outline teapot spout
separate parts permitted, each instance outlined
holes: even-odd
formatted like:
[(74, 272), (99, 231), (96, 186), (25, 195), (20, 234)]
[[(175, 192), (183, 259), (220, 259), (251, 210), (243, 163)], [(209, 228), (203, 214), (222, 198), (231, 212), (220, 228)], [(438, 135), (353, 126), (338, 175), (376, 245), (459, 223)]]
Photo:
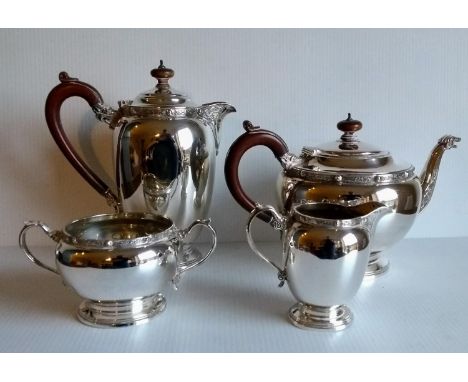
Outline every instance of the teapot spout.
[(440, 163), (445, 150), (457, 147), (456, 142), (460, 142), (462, 138), (446, 135), (441, 137), (436, 145), (433, 149), (420, 176), (422, 191), (422, 198), (419, 212), (425, 208), (430, 201), (436, 184)]
[(198, 117), (205, 125), (210, 127), (212, 131), (214, 137), (216, 150), (216, 154), (218, 154), (219, 142), (220, 136), (219, 132), (222, 121), (226, 115), (232, 112), (236, 112), (236, 109), (231, 105), (225, 102), (214, 102), (205, 104), (204, 104), (198, 108)]

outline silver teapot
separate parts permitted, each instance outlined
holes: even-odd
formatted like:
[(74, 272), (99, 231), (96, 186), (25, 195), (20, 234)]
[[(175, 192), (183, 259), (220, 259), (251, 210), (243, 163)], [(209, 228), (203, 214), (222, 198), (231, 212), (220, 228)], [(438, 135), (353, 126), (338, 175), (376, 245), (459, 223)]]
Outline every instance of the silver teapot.
[[(341, 330), (351, 323), (353, 317), (350, 308), (345, 305), (357, 292), (363, 280), (369, 259), (372, 242), (375, 232), (376, 222), (392, 210), (378, 202), (371, 202), (349, 207), (327, 203), (307, 203), (294, 206), (287, 215), (281, 215), (271, 206), (257, 205), (250, 215), (246, 229), (248, 242), (253, 251), (277, 270), (281, 287), (286, 281), (297, 302), (289, 309), (289, 318), (293, 325), (305, 329), (313, 328)], [(271, 225), (282, 233), (283, 253), (283, 262), (279, 266), (261, 253), (256, 246), (251, 234), (251, 225), (256, 216), (266, 213), (272, 217)]]
[[(277, 182), (277, 194), (280, 211), (287, 213), (295, 204), (313, 202), (327, 202), (351, 206), (373, 201), (382, 203), (392, 208), (392, 212), (381, 219), (376, 229), (366, 276), (375, 276), (383, 273), (389, 268), (388, 260), (380, 253), (404, 237), (411, 227), (418, 213), (424, 209), (431, 199), (435, 187), (441, 159), (444, 151), (455, 147), (460, 138), (449, 135), (442, 136), (430, 154), (425, 167), (418, 178), (413, 165), (394, 159), (388, 151), (377, 148), (358, 139), (357, 133), (362, 127), (362, 122), (352, 119), (349, 113), (348, 118), (338, 123), (337, 127), (343, 133), (339, 139), (319, 146), (305, 146), (299, 156), (290, 153), (284, 140), (273, 132), (256, 127), (249, 121), (244, 122), (245, 133), (238, 138), (230, 147), (225, 163), (225, 176), (228, 187), (236, 201), (249, 212), (254, 209), (255, 203), (244, 191), (239, 181), (238, 170), (240, 161), (245, 152), (255, 146), (266, 146), (271, 150), (283, 168)], [(259, 214), (261, 219), (269, 222), (272, 218), (267, 214)]]
[[(193, 104), (187, 96), (171, 88), (168, 81), (174, 76), (174, 70), (164, 67), (162, 60), (159, 67), (151, 71), (151, 75), (156, 78), (157, 83), (155, 87), (138, 95), (133, 101), (120, 101), (117, 109), (105, 105), (100, 94), (94, 87), (75, 78), (69, 77), (67, 73), (61, 71), (59, 78), (61, 83), (51, 90), (47, 98), (45, 108), (46, 121), (53, 138), (65, 156), (73, 166), (90, 185), (106, 199), (116, 212), (148, 212), (169, 217), (178, 226), (186, 226), (194, 220), (206, 218), (211, 200), (215, 171), (215, 161), (218, 150), (220, 125), (225, 115), (235, 111), (234, 107), (224, 102), (207, 103), (200, 106)], [(61, 123), (60, 110), (64, 101), (74, 95), (86, 100), (98, 119), (107, 123), (114, 132), (113, 146), (116, 186), (105, 184), (77, 153), (66, 136)]]

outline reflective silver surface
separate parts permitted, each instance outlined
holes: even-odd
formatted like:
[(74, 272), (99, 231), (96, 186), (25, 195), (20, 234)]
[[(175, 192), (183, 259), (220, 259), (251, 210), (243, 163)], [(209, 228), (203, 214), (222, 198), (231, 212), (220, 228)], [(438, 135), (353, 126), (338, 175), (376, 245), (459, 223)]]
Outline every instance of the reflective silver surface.
[(110, 301), (100, 301), (84, 300), (79, 306), (77, 313), (77, 318), (84, 324), (94, 327), (106, 328), (109, 327), (117, 327), (133, 325), (138, 325), (146, 323), (149, 319), (165, 310), (166, 306), (166, 299), (160, 292), (150, 296), (128, 300)]
[(302, 329), (330, 329), (338, 331), (343, 329), (351, 323), (353, 319), (353, 315), (350, 309), (345, 305), (338, 305), (329, 307), (325, 307), (310, 305), (299, 302), (289, 308), (288, 317), (293, 325)]
[[(296, 326), (304, 328), (325, 328), (338, 330), (343, 328), (351, 322), (351, 314), (348, 308), (343, 305), (353, 297), (362, 283), (369, 259), (372, 239), (375, 232), (376, 222), (386, 214), (390, 213), (390, 209), (377, 201), (350, 207), (327, 203), (311, 203), (294, 206), (287, 216), (279, 214), (273, 207), (257, 205), (250, 215), (246, 229), (248, 242), (253, 251), (277, 270), (281, 285), (286, 281), (293, 295), (299, 303), (290, 309), (289, 317)], [(267, 211), (273, 217), (272, 224), (274, 228), (282, 231), (283, 249), (283, 264), (279, 266), (269, 259), (257, 249), (251, 234), (251, 224), (256, 216)]]
[[(216, 246), (216, 234), (208, 220), (194, 222), (184, 230), (177, 229), (169, 218), (142, 213), (123, 213), (119, 214), (99, 215), (74, 221), (69, 224), (61, 231), (54, 231), (40, 221), (26, 222), (19, 236), (19, 244), (29, 259), (38, 265), (61, 276), (64, 283), (85, 299), (78, 312), (79, 320), (98, 327), (131, 325), (144, 322), (165, 308), (165, 299), (161, 293), (171, 281), (176, 285), (183, 273), (203, 263), (212, 253)], [(31, 253), (26, 242), (27, 231), (34, 227), (39, 227), (52, 239), (57, 243), (55, 251), (55, 269), (44, 264)], [(195, 227), (203, 227), (209, 230), (212, 235), (212, 245), (208, 252), (197, 258), (185, 259), (182, 249), (186, 238)]]
[(130, 211), (148, 212), (169, 217), (179, 227), (186, 226), (196, 219), (205, 219), (208, 215), (213, 189), (216, 160), (220, 136), (219, 130), (223, 119), (228, 113), (235, 112), (235, 108), (224, 102), (213, 102), (197, 106), (184, 94), (171, 88), (168, 81), (175, 73), (166, 67), (162, 64), (150, 73), (159, 80), (155, 87), (138, 95), (134, 100), (119, 102), (119, 107), (109, 119), (112, 108), (104, 107), (96, 110), (97, 118), (106, 121), (114, 131), (113, 143), (119, 210)]
[(429, 202), (433, 194), (443, 153), (447, 150), (455, 147), (460, 138), (448, 135), (442, 137), (434, 147), (420, 177), (415, 174), (413, 165), (395, 161), (388, 152), (359, 141), (354, 131), (343, 134), (340, 140), (317, 147), (304, 147), (300, 158), (288, 152), (280, 159), (284, 170), (280, 173), (277, 183), (278, 204), (283, 212), (287, 212), (296, 204), (312, 202), (329, 202), (349, 206), (372, 201), (383, 203), (392, 209), (392, 213), (385, 216), (378, 223), (373, 241), (369, 265), (365, 276), (373, 277), (384, 273), (389, 267), (389, 262), (381, 253), (405, 237), (415, 221), (417, 215)]
[(199, 121), (191, 119), (165, 120), (143, 119), (137, 117), (127, 119), (116, 127), (115, 136), (119, 138), (116, 143), (117, 179), (122, 208), (126, 211), (145, 211), (170, 217), (177, 226), (186, 226), (195, 219), (202, 219), (207, 217), (213, 190), (216, 159), (216, 141), (212, 131)]
[[(59, 75), (60, 83), (51, 90), (46, 100), (45, 113), (47, 124), (54, 140), (66, 158), (84, 179), (105, 198), (108, 204), (117, 212), (147, 212), (168, 217), (179, 227), (186, 226), (195, 220), (207, 218), (211, 200), (214, 181), (216, 158), (219, 146), (221, 122), (227, 114), (235, 111), (234, 107), (224, 102), (215, 102), (200, 104), (193, 103), (187, 95), (172, 88), (169, 82), (175, 73), (172, 69), (165, 67), (161, 59), (159, 66), (151, 71), (153, 87), (140, 93), (132, 100), (120, 100), (117, 108), (107, 105), (96, 88), (62, 71)], [(114, 131), (112, 144), (115, 184), (109, 184), (99, 176), (77, 152), (65, 132), (61, 119), (61, 108), (65, 101), (72, 97), (80, 97), (88, 103), (98, 120), (106, 123)], [(199, 230), (195, 229), (191, 239), (195, 239)]]
[(382, 256), (381, 252), (403, 239), (412, 226), (416, 218), (421, 200), (421, 185), (419, 179), (415, 176), (407, 182), (384, 185), (348, 185), (317, 183), (289, 178), (280, 174), (281, 190), (291, 190), (290, 192), (282, 193), (279, 197), (280, 202), (286, 210), (297, 204), (312, 202), (324, 202), (337, 203), (349, 206), (372, 201), (380, 202), (390, 208), (392, 213), (382, 217), (377, 226), (372, 246), (372, 252), (366, 276), (375, 276), (382, 273), (388, 269), (388, 261)]

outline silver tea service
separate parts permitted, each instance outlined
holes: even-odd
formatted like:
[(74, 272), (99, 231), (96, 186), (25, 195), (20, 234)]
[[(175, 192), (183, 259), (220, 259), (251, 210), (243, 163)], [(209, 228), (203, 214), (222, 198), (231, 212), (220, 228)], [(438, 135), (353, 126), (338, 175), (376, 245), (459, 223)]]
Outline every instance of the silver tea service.
[[(391, 208), (377, 202), (369, 202), (355, 206), (347, 207), (339, 204), (321, 203), (308, 203), (294, 206), (288, 215), (279, 214), (274, 207), (257, 204), (250, 215), (246, 228), (247, 239), (252, 251), (276, 269), (281, 287), (286, 282), (297, 302), (289, 310), (289, 318), (293, 325), (305, 329), (328, 329), (341, 330), (352, 322), (352, 313), (345, 304), (356, 294), (363, 280), (369, 259), (376, 223), (386, 214), (391, 213)], [(252, 237), (251, 226), (254, 219), (261, 214), (271, 216), (271, 226), (282, 233), (283, 263), (279, 266), (259, 251)]]
[[(53, 230), (45, 224), (39, 221), (26, 222), (19, 236), (19, 244), (28, 258), (35, 264), (61, 276), (65, 285), (69, 286), (84, 299), (77, 312), (77, 317), (82, 323), (96, 327), (114, 327), (140, 324), (164, 310), (166, 306), (166, 300), (162, 292), (171, 281), (176, 285), (183, 273), (203, 263), (212, 253), (216, 246), (216, 234), (209, 220), (196, 220), (185, 229), (178, 229), (171, 219), (162, 216), (136, 212), (98, 215), (76, 220), (66, 225), (63, 230)], [(37, 226), (56, 243), (55, 252), (55, 267), (48, 266), (39, 260), (30, 250), (26, 242), (27, 231)], [(206, 253), (195, 258), (188, 258), (182, 250), (186, 237), (196, 227), (206, 228), (212, 235), (212, 244)]]

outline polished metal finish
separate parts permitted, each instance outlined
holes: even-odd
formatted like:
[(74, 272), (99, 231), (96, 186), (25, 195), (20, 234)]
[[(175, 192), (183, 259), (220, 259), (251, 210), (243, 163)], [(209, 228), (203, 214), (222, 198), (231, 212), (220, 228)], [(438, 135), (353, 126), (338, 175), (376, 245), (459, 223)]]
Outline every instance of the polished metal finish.
[[(119, 214), (98, 215), (73, 221), (60, 231), (54, 231), (42, 222), (26, 222), (20, 233), (19, 240), (20, 246), (31, 261), (44, 268), (60, 275), (65, 283), (86, 300), (81, 306), (79, 314), (80, 319), (97, 326), (118, 326), (135, 324), (150, 317), (163, 310), (165, 303), (162, 295), (158, 294), (172, 281), (175, 287), (183, 273), (203, 263), (212, 253), (216, 246), (216, 233), (210, 224), (209, 220), (195, 221), (183, 230), (177, 229), (170, 219), (145, 213), (121, 213)], [(55, 251), (55, 269), (40, 262), (30, 251), (26, 242), (26, 232), (33, 227), (39, 227), (52, 239), (57, 243)], [(208, 252), (195, 258), (188, 259), (183, 252), (187, 236), (198, 226), (209, 230), (212, 236), (212, 244)], [(97, 310), (101, 312), (95, 323), (92, 318), (96, 316)]]
[[(328, 203), (308, 203), (294, 206), (286, 217), (270, 206), (257, 205), (250, 215), (246, 229), (248, 243), (256, 254), (275, 268), (282, 283), (286, 280), (295, 299), (299, 302), (290, 309), (289, 316), (294, 325), (305, 328), (315, 328), (342, 329), (351, 322), (351, 314), (348, 308), (342, 305), (353, 297), (362, 283), (369, 259), (371, 244), (377, 221), (392, 210), (378, 202), (370, 202), (350, 207)], [(283, 262), (280, 266), (260, 252), (257, 248), (251, 234), (251, 223), (260, 213), (269, 213), (272, 217), (272, 227), (282, 231), (283, 253)]]
[(412, 226), (418, 214), (430, 202), (435, 186), (440, 162), (444, 151), (456, 147), (455, 142), (459, 142), (460, 138), (447, 135), (441, 138), (432, 151), (421, 177), (416, 176), (413, 165), (396, 162), (389, 153), (359, 141), (354, 131), (348, 135), (354, 135), (351, 142), (343, 139), (316, 148), (304, 147), (300, 158), (288, 152), (280, 161), (283, 167), (278, 180), (278, 200), (283, 212), (289, 211), (296, 204), (315, 202), (325, 202), (336, 203), (348, 206), (374, 201), (382, 203), (391, 208), (393, 213), (383, 217), (378, 224), (372, 246), (370, 261), (365, 276), (373, 277), (385, 273), (389, 268), (389, 262), (381, 253), (405, 237)]
[(135, 101), (122, 104), (110, 126), (115, 130), (114, 146), (117, 184), (121, 206), (124, 211), (146, 211), (171, 218), (177, 226), (185, 226), (195, 219), (204, 219), (208, 215), (213, 189), (216, 160), (219, 144), (219, 128), (225, 115), (236, 110), (231, 106), (222, 102), (206, 104), (201, 106), (169, 105), (159, 103), (134, 105)]
[(330, 182), (347, 185), (374, 185), (396, 183), (404, 182), (414, 177), (414, 167), (412, 166), (402, 170), (399, 170), (382, 174), (371, 174), (364, 172), (342, 173), (326, 172), (321, 174), (320, 169), (313, 167), (308, 167), (304, 168), (300, 166), (288, 168), (286, 174), (291, 177), (295, 177), (314, 182)]
[(192, 119), (178, 119), (170, 120), (142, 119), (138, 117), (125, 119), (123, 124), (116, 126), (116, 135), (120, 138), (116, 145), (118, 166), (117, 179), (122, 207), (126, 211), (145, 211), (170, 217), (177, 226), (185, 226), (195, 219), (207, 218), (214, 182), (217, 143), (213, 132), (199, 121)]
[(374, 185), (346, 185), (334, 183), (318, 183), (290, 178), (280, 174), (280, 187), (283, 193), (279, 195), (280, 203), (287, 212), (294, 205), (312, 202), (337, 203), (347, 206), (351, 206), (373, 201), (382, 203), (391, 209), (392, 213), (383, 216), (377, 225), (371, 253), (370, 261), (366, 276), (377, 276), (388, 270), (388, 260), (383, 257), (381, 252), (387, 249), (400, 240), (404, 238), (416, 219), (421, 199), (421, 185), (419, 179), (416, 177), (401, 183)]
[(73, 246), (82, 246), (88, 248), (93, 248), (110, 250), (115, 249), (127, 249), (131, 250), (156, 244), (177, 236), (177, 229), (171, 220), (162, 216), (155, 215), (148, 213), (119, 213), (117, 214), (108, 214), (96, 215), (72, 221), (66, 225), (64, 229), (60, 234), (61, 241)]
[[(295, 205), (313, 202), (330, 203), (352, 206), (370, 202), (380, 202), (392, 209), (392, 213), (387, 215), (380, 220), (373, 241), (369, 265), (366, 275), (375, 276), (384, 273), (388, 268), (388, 260), (380, 256), (381, 253), (403, 238), (411, 228), (418, 213), (424, 209), (432, 197), (442, 156), (445, 151), (455, 147), (460, 138), (449, 135), (442, 137), (434, 148), (420, 178), (416, 175), (414, 167), (410, 164), (397, 160), (387, 151), (361, 141), (357, 134), (362, 128), (362, 122), (352, 119), (349, 113), (348, 118), (338, 123), (337, 127), (342, 133), (339, 139), (317, 146), (307, 146), (303, 148), (300, 156), (291, 153), (283, 139), (272, 131), (262, 129), (248, 121), (244, 121), (243, 125), (245, 132), (231, 145), (225, 163), (225, 177), (229, 190), (237, 202), (250, 213), (255, 205), (255, 201), (250, 198), (241, 185), (239, 174), (239, 164), (244, 154), (253, 147), (266, 146), (280, 163), (283, 169), (279, 175), (276, 186), (279, 211), (288, 215)], [(260, 214), (259, 218), (268, 223), (272, 223), (267, 214)]]
[[(372, 251), (366, 276), (373, 277), (381, 275), (389, 269), (389, 262), (381, 253), (405, 237), (415, 221), (417, 215), (429, 202), (435, 187), (439, 167), (443, 152), (448, 149), (453, 148), (460, 139), (452, 136), (443, 136), (433, 149), (420, 179), (415, 173), (413, 166), (402, 165), (399, 170), (392, 160), (388, 160), (393, 167), (391, 172), (374, 174), (375, 169), (369, 168), (364, 173), (363, 169), (335, 168), (324, 167), (320, 156), (313, 158), (310, 151), (302, 157), (303, 161), (294, 167), (284, 169), (279, 178), (279, 204), (283, 206), (286, 211), (296, 204), (312, 202), (324, 202), (339, 203), (345, 205), (353, 205), (373, 201), (380, 202), (391, 208), (393, 213), (383, 217), (378, 224), (372, 246)], [(341, 158), (345, 164), (345, 159)]]
[[(207, 218), (212, 196), (221, 125), (223, 119), (227, 114), (235, 111), (234, 107), (224, 102), (215, 102), (199, 105), (192, 103), (189, 97), (171, 87), (169, 81), (174, 75), (174, 70), (165, 67), (161, 59), (160, 66), (152, 70), (151, 75), (158, 81), (152, 89), (143, 92), (133, 99), (120, 101), (117, 110), (104, 103), (98, 91), (92, 86), (62, 72), (60, 76), (61, 83), (50, 92), (46, 104), (46, 119), (52, 134), (63, 153), (75, 168), (108, 202), (117, 212), (147, 212), (168, 217), (179, 227), (187, 226), (194, 220)], [(98, 119), (106, 123), (114, 130), (113, 139), (113, 149), (116, 185), (108, 185), (79, 157), (67, 138), (60, 119), (60, 108), (64, 101), (72, 96), (80, 96), (88, 102)], [(196, 231), (192, 236), (192, 241), (196, 236)]]
[(302, 329), (331, 329), (337, 331), (344, 329), (352, 322), (353, 318), (351, 310), (345, 305), (340, 305), (328, 307), (315, 306), (298, 302), (289, 309), (288, 316), (291, 323), (295, 326)]
[(111, 123), (112, 119), (116, 112), (116, 110), (110, 106), (106, 105), (102, 103), (97, 103), (99, 104), (94, 105), (92, 109), (95, 115), (98, 120), (103, 122), (109, 124)]
[(420, 212), (424, 209), (430, 201), (434, 190), (438, 174), (440, 164), (444, 151), (457, 147), (456, 142), (460, 142), (460, 138), (449, 135), (446, 135), (439, 139), (439, 140), (428, 159), (425, 167), (421, 175), (422, 185), (422, 191), (423, 195), (420, 207)]
[(77, 318), (83, 323), (90, 326), (99, 328), (118, 327), (135, 325), (139, 325), (147, 322), (152, 317), (164, 311), (166, 307), (166, 298), (160, 293), (150, 296), (128, 300), (116, 301), (100, 301), (84, 300), (80, 305), (77, 312)]
[(365, 274), (366, 278), (370, 279), (381, 275), (388, 271), (389, 267), (390, 267), (388, 259), (384, 256), (382, 256), (379, 252), (373, 253), (371, 251), (371, 254)]
[(234, 107), (224, 102), (207, 103), (200, 106), (193, 105), (188, 97), (172, 89), (167, 81), (174, 74), (161, 63), (160, 67), (152, 71), (152, 75), (156, 76), (158, 83), (154, 89), (144, 92), (131, 101), (120, 102), (109, 125), (114, 131), (114, 147), (117, 185), (121, 207), (125, 211), (146, 211), (171, 218), (177, 226), (185, 226), (196, 219), (203, 219), (207, 217), (213, 190), (216, 160), (219, 144), (219, 131), (223, 118), (229, 113), (235, 111)]

